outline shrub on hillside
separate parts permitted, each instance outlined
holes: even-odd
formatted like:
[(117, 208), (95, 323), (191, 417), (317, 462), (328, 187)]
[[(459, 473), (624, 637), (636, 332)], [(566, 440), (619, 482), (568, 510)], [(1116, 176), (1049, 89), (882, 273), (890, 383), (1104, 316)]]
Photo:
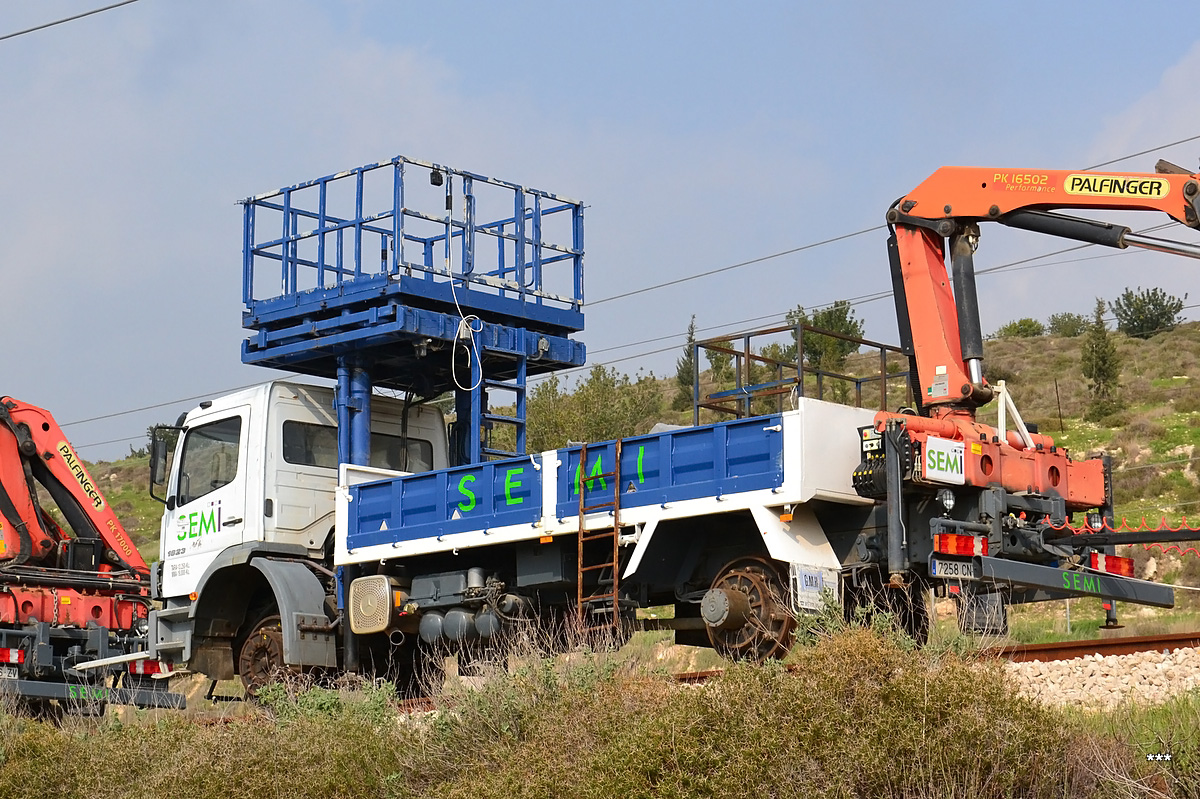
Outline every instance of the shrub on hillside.
[(1112, 418), (1121, 419), (1120, 413), (1124, 408), (1124, 404), (1118, 400), (1101, 398), (1091, 401), (1084, 413), (1083, 417), (1086, 421), (1098, 423), (1107, 427), (1112, 425), (1107, 424), (1106, 420)]
[(1008, 323), (999, 328), (995, 334), (996, 338), (1020, 338), (1039, 337), (1045, 335), (1046, 329), (1044, 323), (1031, 318), (1023, 318)]
[(989, 383), (994, 385), (1003, 380), (1009, 388), (1016, 382), (1018, 375), (1012, 370), (1001, 365), (994, 364), (987, 367), (986, 372), (986, 377)]
[(1190, 413), (1200, 411), (1200, 390), (1187, 393), (1180, 397), (1174, 398), (1172, 402), (1174, 410), (1181, 413)]
[(1053, 314), (1049, 319), (1048, 331), (1051, 335), (1070, 338), (1081, 336), (1087, 329), (1088, 321), (1086, 317), (1080, 314), (1067, 312)]
[(1168, 294), (1159, 288), (1143, 290), (1139, 285), (1137, 293), (1127, 287), (1121, 297), (1109, 305), (1118, 322), (1118, 330), (1134, 338), (1147, 339), (1158, 333), (1174, 329), (1181, 320), (1180, 314), (1187, 296), (1186, 292), (1182, 299)]
[(1119, 410), (1103, 417), (1098, 420), (1101, 426), (1111, 428), (1121, 428), (1130, 423), (1132, 417), (1126, 410)]
[(1134, 417), (1124, 426), (1127, 433), (1149, 442), (1161, 438), (1166, 435), (1167, 431), (1165, 427), (1157, 422), (1149, 414), (1142, 414)]

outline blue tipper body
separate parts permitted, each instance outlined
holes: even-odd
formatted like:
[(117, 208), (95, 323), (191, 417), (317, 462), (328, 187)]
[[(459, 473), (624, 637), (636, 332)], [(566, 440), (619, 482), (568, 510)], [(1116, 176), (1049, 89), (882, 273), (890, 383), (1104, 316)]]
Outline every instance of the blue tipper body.
[[(351, 551), (373, 546), (525, 524), (530, 526), (530, 538), (539, 535), (534, 523), (571, 519), (579, 513), (581, 482), (586, 506), (611, 500), (615, 487), (599, 475), (613, 472), (614, 441), (587, 446), (587, 464), (580, 465), (581, 447), (555, 451), (557, 466), (539, 454), (381, 480), (350, 487), (347, 547)], [(718, 497), (781, 486), (784, 478), (783, 437), (777, 432), (783, 418), (777, 415), (681, 429), (623, 439), (620, 469), (621, 510)], [(553, 519), (543, 517), (543, 482), (548, 467), (557, 469)]]
[(534, 522), (541, 516), (541, 478), (529, 456), (399, 477), (352, 487), (348, 549), (352, 549), (495, 527)]

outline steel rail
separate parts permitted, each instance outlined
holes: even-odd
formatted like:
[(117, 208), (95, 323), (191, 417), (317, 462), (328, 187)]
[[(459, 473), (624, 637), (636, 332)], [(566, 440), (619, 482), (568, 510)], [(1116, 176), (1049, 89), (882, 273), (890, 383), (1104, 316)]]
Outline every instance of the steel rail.
[(1133, 654), (1147, 652), (1171, 651), (1183, 648), (1200, 647), (1200, 631), (1194, 632), (1144, 636), (1128, 636), (1075, 641), (1066, 641), (1038, 644), (1020, 644), (988, 648), (981, 651), (983, 656), (998, 657), (1014, 662), (1053, 661), (1068, 660), (1094, 654), (1104, 656)]

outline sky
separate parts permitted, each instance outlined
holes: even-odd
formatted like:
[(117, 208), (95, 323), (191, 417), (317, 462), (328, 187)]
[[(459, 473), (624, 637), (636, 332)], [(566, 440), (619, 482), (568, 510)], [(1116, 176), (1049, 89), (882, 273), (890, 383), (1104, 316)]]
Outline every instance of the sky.
[[(575, 198), (586, 202), (586, 342), (591, 362), (670, 375), (691, 315), (704, 337), (771, 322), (799, 303), (809, 308), (890, 289), (883, 230), (605, 303), (613, 295), (766, 256), (880, 225), (888, 206), (943, 164), (1074, 170), (1200, 134), (1200, 106), (1194, 101), (1200, 54), (1194, 9), (1184, 3), (929, 3), (503, 2), (412, 3), (402, 0), (142, 0), (92, 16), (0, 41), (0, 272), (1, 392), (50, 410), (88, 460), (119, 458), (143, 442), (147, 425), (171, 421), (202, 398), (273, 377), (274, 372), (241, 364), (241, 198), (397, 155), (430, 160)], [(1090, 311), (1097, 297), (1113, 300), (1127, 287), (1157, 287), (1199, 303), (1194, 261), (1134, 251), (1111, 255), (1094, 249), (979, 278), (984, 333), (1018, 317)], [(1072, 243), (986, 227), (975, 264), (979, 270), (1061, 249)], [(105, 0), (0, 1), (0, 36), (107, 5)], [(1159, 157), (1197, 170), (1200, 139), (1119, 162), (1110, 169), (1150, 172)], [(896, 341), (891, 299), (854, 306), (871, 339)], [(1143, 228), (1166, 220), (1139, 214), (1128, 223)], [(1180, 226), (1169, 235), (1194, 243), (1200, 236)]]

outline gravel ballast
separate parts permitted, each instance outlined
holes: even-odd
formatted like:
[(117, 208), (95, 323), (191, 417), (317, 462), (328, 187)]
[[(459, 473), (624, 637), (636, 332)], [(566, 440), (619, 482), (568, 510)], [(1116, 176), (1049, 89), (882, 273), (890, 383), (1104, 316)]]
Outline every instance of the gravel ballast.
[(1183, 648), (1170, 652), (1151, 652), (1104, 656), (1097, 654), (1061, 661), (1010, 663), (1005, 666), (1023, 695), (1054, 705), (1065, 705), (1099, 709), (1112, 708), (1126, 701), (1141, 704), (1156, 704), (1200, 686), (1200, 648)]

